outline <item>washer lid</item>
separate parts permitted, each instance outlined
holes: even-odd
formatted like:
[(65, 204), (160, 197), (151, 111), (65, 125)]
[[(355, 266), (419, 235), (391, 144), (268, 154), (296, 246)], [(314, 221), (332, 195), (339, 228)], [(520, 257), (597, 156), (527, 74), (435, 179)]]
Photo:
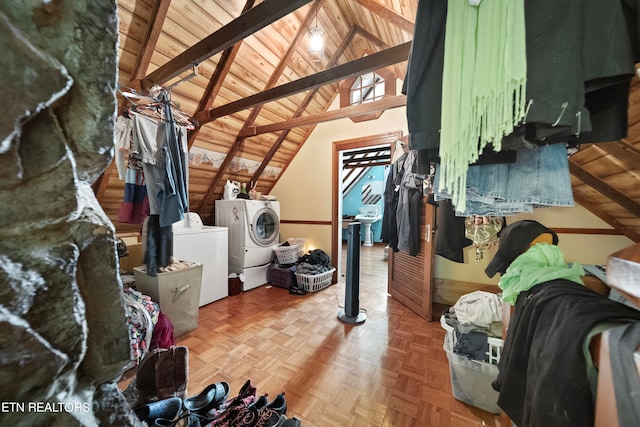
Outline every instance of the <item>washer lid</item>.
[(175, 230), (192, 229), (196, 230), (203, 228), (203, 223), (200, 216), (194, 212), (188, 212), (183, 220), (177, 222), (172, 225), (174, 232)]

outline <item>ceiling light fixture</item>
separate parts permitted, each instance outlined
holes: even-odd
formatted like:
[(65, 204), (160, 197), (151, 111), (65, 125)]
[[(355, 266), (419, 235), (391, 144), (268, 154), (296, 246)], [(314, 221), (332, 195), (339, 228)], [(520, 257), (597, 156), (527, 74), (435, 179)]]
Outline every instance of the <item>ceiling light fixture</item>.
[(321, 61), (324, 56), (324, 31), (318, 27), (317, 22), (317, 0), (316, 0), (315, 5), (316, 8), (315, 13), (315, 26), (309, 29), (309, 57), (312, 62), (317, 62)]

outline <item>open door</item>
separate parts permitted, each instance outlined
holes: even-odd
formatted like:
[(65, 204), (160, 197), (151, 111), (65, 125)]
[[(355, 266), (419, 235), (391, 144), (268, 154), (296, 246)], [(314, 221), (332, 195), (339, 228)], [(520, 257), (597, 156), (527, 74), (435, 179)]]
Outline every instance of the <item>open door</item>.
[(433, 236), (433, 230), (435, 218), (435, 207), (425, 201), (427, 197), (423, 197), (423, 206), (419, 232), (422, 237), (418, 254), (414, 257), (404, 251), (394, 252), (389, 250), (388, 281), (388, 291), (391, 296), (428, 321), (432, 321)]

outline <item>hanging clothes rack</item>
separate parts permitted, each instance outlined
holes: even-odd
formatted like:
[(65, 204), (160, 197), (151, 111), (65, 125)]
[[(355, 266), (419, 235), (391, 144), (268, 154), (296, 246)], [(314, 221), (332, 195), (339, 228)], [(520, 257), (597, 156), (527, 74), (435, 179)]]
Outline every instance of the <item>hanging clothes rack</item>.
[[(119, 90), (120, 94), (130, 103), (124, 107), (126, 114), (134, 113), (139, 114), (155, 119), (163, 121), (170, 121), (165, 116), (165, 105), (170, 105), (172, 114), (171, 120), (177, 124), (184, 127), (189, 130), (194, 130), (200, 125), (194, 118), (179, 109), (179, 105), (172, 101), (170, 95), (170, 90), (156, 85), (149, 90), (149, 94), (141, 94), (130, 88), (127, 91)], [(165, 97), (160, 97), (161, 94), (165, 94)]]

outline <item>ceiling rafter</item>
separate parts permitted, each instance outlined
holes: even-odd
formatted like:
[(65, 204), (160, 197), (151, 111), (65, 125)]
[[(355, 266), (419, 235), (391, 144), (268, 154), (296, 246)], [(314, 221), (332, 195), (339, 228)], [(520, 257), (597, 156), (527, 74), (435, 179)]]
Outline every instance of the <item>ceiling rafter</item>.
[(405, 106), (406, 104), (406, 95), (398, 95), (396, 96), (386, 96), (379, 101), (343, 107), (337, 110), (328, 111), (308, 116), (294, 118), (284, 121), (250, 128), (245, 131), (244, 136), (252, 136), (260, 134), (276, 132), (281, 130), (290, 129), (302, 126), (309, 125), (367, 114)]
[(350, 77), (371, 71), (407, 60), (410, 48), (412, 42), (406, 42), (402, 44), (328, 69), (247, 97), (210, 110), (207, 115), (196, 115), (195, 119), (202, 123), (206, 123), (220, 117), (232, 114), (260, 104), (264, 104), (275, 100)]
[[(269, 90), (275, 86), (282, 75), (292, 56), (299, 42), (305, 35), (315, 16), (310, 9), (292, 41), (284, 55), (280, 59), (278, 64), (265, 85), (265, 90)], [(218, 169), (214, 178), (211, 182), (201, 202), (199, 210), (208, 203), (209, 203), (226, 170), (244, 141), (245, 137), (237, 136), (233, 144), (230, 148), (223, 162)], [(262, 108), (263, 104), (259, 104), (254, 106), (248, 117), (245, 121), (241, 129), (240, 133), (254, 123)], [(316, 0), (323, 4), (325, 0)], [(321, 6), (321, 4), (316, 3), (316, 6)], [(196, 113), (196, 118), (200, 115)]]
[(356, 0), (356, 2), (381, 18), (385, 21), (391, 23), (397, 27), (413, 35), (414, 26), (414, 22), (406, 18), (402, 15), (382, 4), (377, 1), (371, 0)]
[[(228, 73), (239, 50), (242, 45), (242, 41), (240, 41), (224, 51), (216, 67), (199, 102), (196, 113), (210, 109)], [(188, 143), (189, 150), (194, 144), (200, 129), (200, 125), (194, 130), (189, 132)], [(254, 6), (256, 0), (247, 0), (241, 14), (243, 14)]]
[(574, 194), (575, 201), (588, 210), (593, 214), (630, 239), (636, 242), (640, 241), (640, 234), (635, 232), (634, 230), (622, 224), (609, 215), (592, 205), (591, 200)]
[(232, 46), (241, 40), (291, 13), (312, 0), (265, 0), (259, 4), (183, 52), (145, 77), (128, 83), (128, 86), (138, 89), (145, 89), (155, 84), (161, 85), (214, 55)]
[[(253, 182), (257, 182), (264, 170), (268, 165), (273, 157), (277, 152), (280, 147), (289, 135), (290, 129), (285, 129), (278, 137), (254, 174), (252, 178)], [(327, 65), (329, 67), (333, 67), (337, 62), (351, 42), (355, 34), (354, 28), (352, 28), (336, 50), (334, 55), (329, 61)], [(300, 117), (304, 112), (317, 93), (320, 88), (314, 88), (309, 91), (292, 116), (292, 118)], [(304, 143), (304, 142), (296, 148), (296, 153), (298, 152)], [(308, 135), (310, 135), (313, 130), (313, 128), (309, 130)], [(328, 102), (327, 106), (331, 104)]]
[(623, 140), (617, 141), (594, 144), (593, 146), (615, 157), (619, 161), (623, 163), (628, 169), (636, 169), (640, 164), (640, 151)]
[[(632, 199), (623, 194), (583, 168), (570, 158), (569, 161), (569, 169), (571, 174), (586, 184), (599, 192), (603, 195), (640, 218), (640, 205)], [(585, 208), (590, 209), (590, 205), (586, 205)]]

